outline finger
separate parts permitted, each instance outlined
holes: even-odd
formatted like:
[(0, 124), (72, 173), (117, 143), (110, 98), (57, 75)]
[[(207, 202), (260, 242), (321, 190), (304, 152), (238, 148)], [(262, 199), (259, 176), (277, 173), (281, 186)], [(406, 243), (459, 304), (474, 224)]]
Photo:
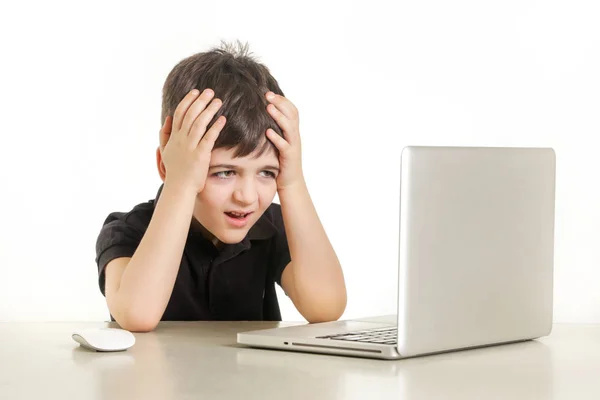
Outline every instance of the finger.
[(272, 117), (283, 131), (285, 139), (292, 144), (295, 140), (294, 133), (293, 135), (294, 129), (294, 125), (280, 110), (272, 104), (267, 105), (267, 110)]
[(278, 150), (282, 153), (286, 151), (291, 147), (289, 143), (282, 137), (273, 130), (274, 129), (268, 128), (266, 134), (267, 136), (270, 141), (276, 146)]
[(181, 101), (178, 105), (174, 113), (173, 124), (174, 131), (177, 133), (180, 131), (182, 123), (187, 111), (191, 105), (198, 96), (200, 92), (196, 89), (191, 90)]
[(216, 141), (226, 122), (226, 118), (224, 116), (220, 116), (210, 128), (204, 135), (200, 141), (198, 147), (202, 151), (210, 152), (213, 148)]
[(214, 97), (214, 91), (210, 89), (205, 89), (202, 93), (190, 106), (184, 118), (181, 128), (181, 130), (184, 134), (189, 135), (192, 126), (199, 115), (203, 112)]
[(193, 147), (196, 147), (204, 134), (207, 131), (208, 125), (212, 120), (222, 105), (221, 99), (214, 99), (208, 107), (197, 117), (192, 126), (190, 130), (189, 136), (190, 142)]
[(165, 119), (164, 123), (160, 130), (160, 134), (159, 140), (161, 148), (165, 147), (168, 141), (171, 134), (172, 128), (172, 117), (168, 115)]
[(266, 96), (268, 101), (274, 104), (277, 108), (279, 110), (289, 119), (298, 119), (298, 113), (296, 107), (286, 98), (280, 95), (278, 95), (272, 92), (267, 92)]

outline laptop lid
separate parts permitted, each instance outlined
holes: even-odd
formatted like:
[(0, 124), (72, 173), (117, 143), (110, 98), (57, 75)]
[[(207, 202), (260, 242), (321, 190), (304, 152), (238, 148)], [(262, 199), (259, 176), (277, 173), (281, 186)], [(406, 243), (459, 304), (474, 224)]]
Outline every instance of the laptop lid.
[(550, 334), (552, 322), (553, 288), (555, 171), (555, 152), (550, 148), (417, 147), (410, 146), (402, 151), (401, 177), (398, 309), (398, 349), (401, 355), (406, 356), (529, 339)]

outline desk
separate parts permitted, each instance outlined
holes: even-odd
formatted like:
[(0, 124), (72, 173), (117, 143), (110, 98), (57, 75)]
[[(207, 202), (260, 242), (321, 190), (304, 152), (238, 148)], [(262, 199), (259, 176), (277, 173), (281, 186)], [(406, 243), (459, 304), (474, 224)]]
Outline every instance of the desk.
[(600, 325), (556, 325), (551, 336), (536, 341), (395, 361), (384, 361), (245, 348), (236, 346), (236, 333), (240, 331), (276, 327), (278, 323), (264, 322), (164, 322), (152, 333), (135, 334), (137, 344), (125, 352), (113, 353), (96, 353), (81, 348), (71, 338), (72, 330), (90, 327), (117, 326), (112, 323), (0, 323), (0, 399), (108, 399), (112, 400), (239, 399), (377, 399), (555, 399), (600, 399)]

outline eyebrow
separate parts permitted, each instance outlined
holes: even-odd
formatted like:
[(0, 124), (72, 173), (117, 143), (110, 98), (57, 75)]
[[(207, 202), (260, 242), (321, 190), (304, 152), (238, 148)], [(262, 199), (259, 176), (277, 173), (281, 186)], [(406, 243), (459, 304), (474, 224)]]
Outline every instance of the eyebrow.
[[(235, 165), (227, 164), (215, 164), (217, 165), (213, 165), (209, 166), (209, 169), (220, 168), (237, 170), (239, 167)], [(275, 166), (271, 165), (266, 165), (259, 169), (262, 170), (274, 170), (279, 172), (279, 168)]]

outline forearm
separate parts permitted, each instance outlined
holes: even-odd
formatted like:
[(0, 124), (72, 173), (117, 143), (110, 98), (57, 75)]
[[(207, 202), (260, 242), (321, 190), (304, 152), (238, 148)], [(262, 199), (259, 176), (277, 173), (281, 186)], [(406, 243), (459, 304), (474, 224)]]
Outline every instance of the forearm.
[(308, 191), (307, 186), (303, 183), (280, 191), (279, 195), (289, 248), (292, 260), (293, 287), (295, 304), (299, 310), (307, 320), (327, 320), (339, 318), (345, 309), (346, 303), (346, 291), (343, 272), (336, 254), (322, 225)]
[(154, 325), (159, 322), (169, 301), (177, 275), (191, 222), (195, 197), (195, 193), (182, 186), (170, 186), (167, 182), (163, 188), (147, 230), (122, 275), (119, 287), (115, 294), (112, 313), (118, 323), (120, 316), (121, 321), (142, 325)]

